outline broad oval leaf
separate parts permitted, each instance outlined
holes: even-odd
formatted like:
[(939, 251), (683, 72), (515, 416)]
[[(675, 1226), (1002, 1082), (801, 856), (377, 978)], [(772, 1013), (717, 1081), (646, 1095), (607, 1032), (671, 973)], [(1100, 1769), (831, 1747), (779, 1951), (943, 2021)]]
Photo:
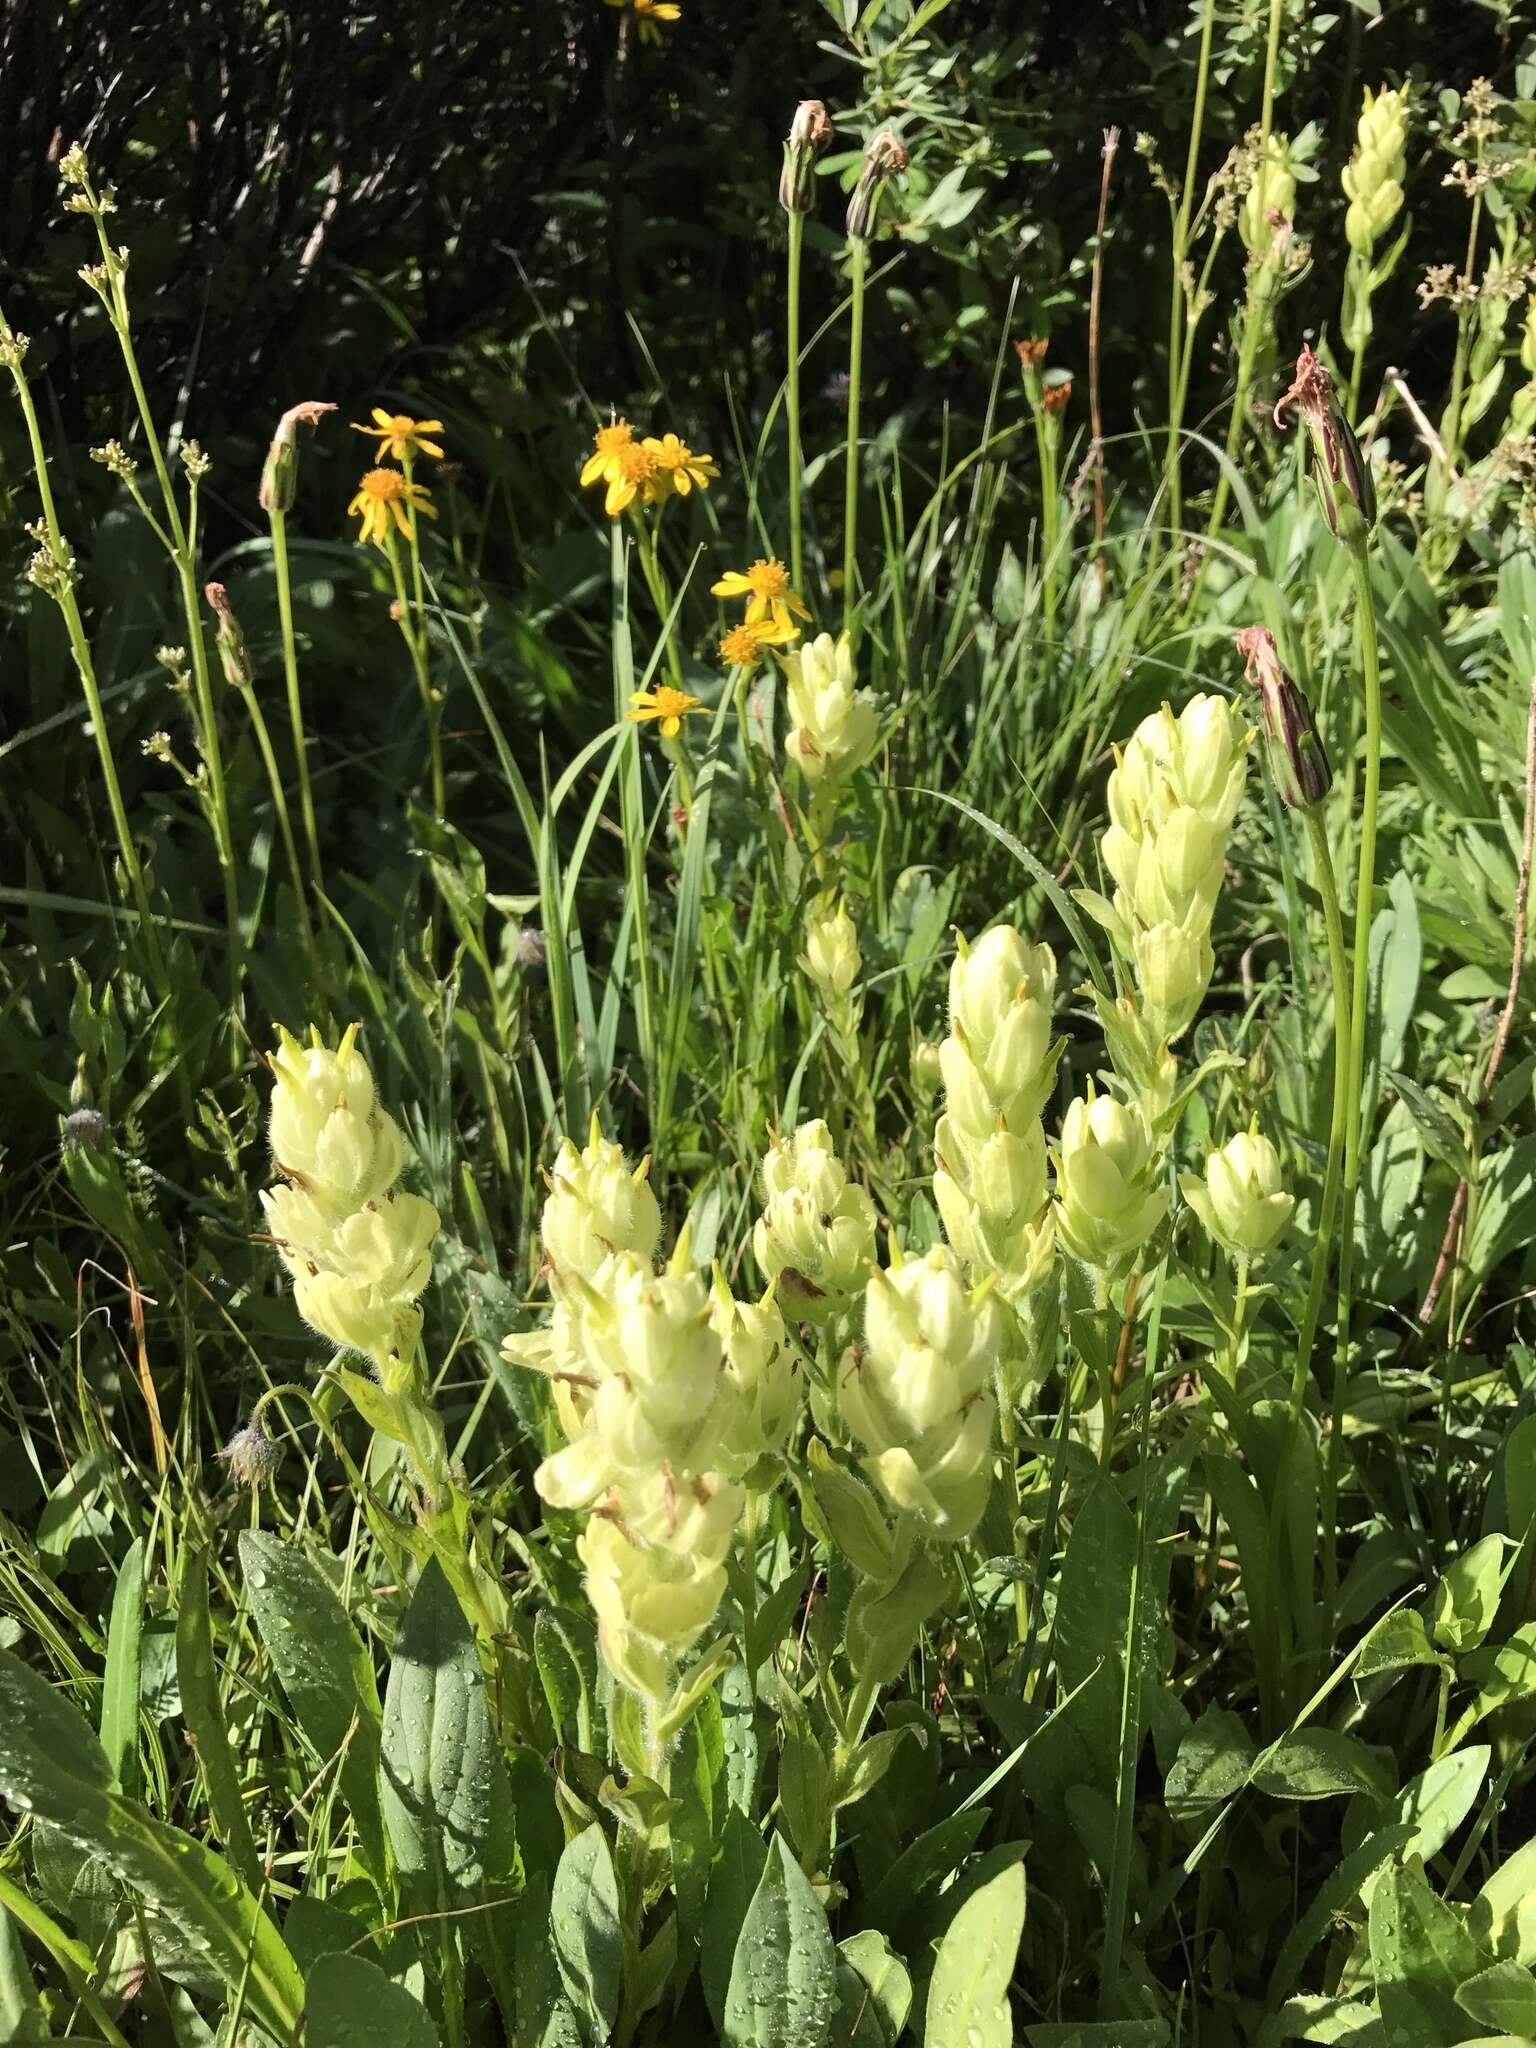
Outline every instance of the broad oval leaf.
[(305, 2048), (438, 2048), (439, 2037), (432, 2020), (420, 2003), (372, 1962), (360, 1955), (339, 1953), (323, 1956), (311, 1969), (306, 1984)]
[(837, 1997), (836, 1956), (823, 1907), (782, 1837), (776, 1836), (737, 1941), (725, 2003), (722, 2035), (727, 2048), (826, 2048)]
[(623, 1976), (623, 1933), (617, 1882), (609, 1846), (601, 1825), (595, 1821), (567, 1846), (555, 1875), (551, 1896), (550, 1929), (562, 1978), (573, 2004), (587, 2015), (600, 2038), (610, 2033), (617, 2015)]
[(1007, 1993), (1025, 1920), (1026, 1877), (1021, 1861), (1000, 1873), (965, 1902), (953, 1919), (940, 1947), (929, 1988), (925, 2029), (926, 2048), (1009, 2048), (1014, 2036)]

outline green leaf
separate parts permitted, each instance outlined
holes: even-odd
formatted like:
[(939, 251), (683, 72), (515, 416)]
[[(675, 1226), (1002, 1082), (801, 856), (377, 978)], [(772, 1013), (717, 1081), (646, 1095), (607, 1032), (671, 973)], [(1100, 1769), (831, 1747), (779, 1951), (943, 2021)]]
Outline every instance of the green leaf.
[(1414, 2039), (1416, 2029), (1442, 2044), (1466, 2039), (1469, 2030), (1454, 1995), (1461, 1984), (1487, 1967), (1490, 1959), (1479, 1950), (1459, 1915), (1433, 1893), (1418, 1866), (1389, 1868), (1373, 1891), (1367, 1935), (1382, 2017), (1393, 2038)]
[(895, 1760), (896, 1753), (903, 1741), (909, 1737), (921, 1744), (925, 1741), (924, 1731), (910, 1724), (881, 1730), (859, 1743), (846, 1764), (836, 1786), (835, 1805), (840, 1808), (864, 1797), (880, 1783)]
[(766, 1866), (768, 1850), (757, 1829), (738, 1806), (729, 1807), (721, 1833), (719, 1852), (710, 1880), (703, 1925), (700, 1980), (717, 2035), (723, 2031), (726, 2000), (730, 1985), (732, 1965), (741, 1931)]
[(1454, 1562), (1436, 1586), (1432, 1608), (1434, 1641), (1442, 1648), (1458, 1654), (1473, 1650), (1484, 1640), (1496, 1617), (1505, 1575), (1504, 1555), (1510, 1544), (1495, 1532), (1483, 1538)]
[(779, 1769), (779, 1793), (782, 1810), (796, 1849), (804, 1863), (815, 1869), (820, 1868), (831, 1815), (828, 1763), (805, 1709), (787, 1680), (780, 1685), (779, 1717), (783, 1733)]
[(623, 1932), (617, 1881), (607, 1839), (600, 1824), (595, 1821), (568, 1845), (555, 1876), (551, 1899), (550, 1928), (560, 1972), (573, 2005), (585, 2015), (601, 2039), (611, 2031), (618, 2012), (623, 1976)]
[(712, 1696), (683, 1730), (675, 1748), (670, 1783), (672, 1802), (668, 1833), (679, 1937), (689, 1958), (696, 1954), (701, 1939), (713, 1852), (718, 1779), (724, 1761), (719, 1706)]
[(1424, 1618), (1416, 1609), (1396, 1609), (1381, 1619), (1363, 1645), (1356, 1663), (1356, 1676), (1361, 1679), (1424, 1665), (1449, 1669), (1448, 1661), (1436, 1651), (1429, 1640)]
[(1388, 1069), (1384, 1077), (1408, 1109), (1428, 1151), (1459, 1178), (1466, 1169), (1468, 1153), (1466, 1134), (1452, 1110), (1438, 1093), (1432, 1093), (1395, 1069)]
[(16, 1923), (4, 1906), (0, 1904), (0, 2040), (19, 2048), (28, 2048), (49, 2038), (49, 2031)]
[(139, 1728), (144, 1579), (142, 1540), (134, 1540), (120, 1565), (112, 1603), (101, 1711), (101, 1740), (117, 1786), (132, 1797), (138, 1789), (138, 1732)]
[(494, 1738), (473, 1633), (445, 1576), (434, 1559), (422, 1572), (396, 1639), (385, 1699), (381, 1745), (382, 1806), (401, 1879), (402, 1895), (411, 1911), (448, 1912), (479, 1899), (486, 1882), (506, 1875), (513, 1858), (510, 1800), (502, 1761)]
[(1025, 1919), (1026, 1887), (1023, 1863), (1017, 1863), (1000, 1873), (965, 1902), (953, 1919), (938, 1952), (928, 1994), (925, 2025), (925, 2048), (1010, 2048), (1013, 2037), (1008, 1991)]
[(339, 1756), (340, 1790), (355, 1823), (363, 1864), (381, 1887), (387, 1882), (389, 1859), (379, 1795), (378, 1767), (381, 1715), (372, 1663), (357, 1632), (324, 1575), (306, 1551), (267, 1532), (247, 1531), (240, 1536), (239, 1553), (252, 1615), (301, 1730), (321, 1763), (330, 1764)]
[(6, 1652), (0, 1652), (0, 1796), (51, 1825), (81, 1850), (97, 1858), (152, 1909), (174, 1925), (228, 1987), (242, 1986), (248, 2013), (280, 2039), (288, 2039), (299, 2023), (303, 1985), (286, 1947), (258, 1901), (225, 1860), (188, 1835), (156, 1819), (113, 1788), (109, 1759), (83, 1717), (39, 1676)]
[(723, 2017), (722, 2038), (727, 2048), (826, 2048), (837, 1998), (835, 1952), (823, 1907), (781, 1837), (775, 1836), (762, 1877), (747, 1913), (735, 1948)]
[[(1487, 1774), (1491, 1753), (1489, 1746), (1483, 1745), (1460, 1750), (1435, 1760), (1396, 1795), (1396, 1819), (1413, 1827), (1413, 1833), (1402, 1852), (1403, 1861), (1416, 1857), (1426, 1865), (1439, 1852), (1472, 1809)], [(1371, 1887), (1363, 1894), (1368, 1905)]]
[(438, 2031), (422, 2005), (365, 1956), (339, 1953), (322, 1956), (309, 1973), (306, 1984), (305, 2048), (438, 2048)]
[(1254, 1746), (1243, 1724), (1235, 1714), (1215, 1707), (1207, 1709), (1183, 1738), (1165, 1784), (1165, 1804), (1172, 1819), (1183, 1823), (1200, 1826), (1247, 1784), (1254, 1761)]
[(965, 1860), (982, 1833), (990, 1809), (979, 1805), (953, 1814), (919, 1836), (896, 1859), (867, 1898), (860, 1917), (864, 1925), (894, 1932), (905, 1918)]
[(832, 2041), (841, 2048), (893, 2048), (904, 2028), (912, 2005), (912, 1980), (906, 1967), (879, 1932), (864, 1929), (837, 1945), (838, 2006), (832, 2024)]
[(260, 1888), (261, 1871), (242, 1795), (239, 1774), (227, 1730), (219, 1691), (208, 1598), (208, 1551), (184, 1545), (175, 1628), (176, 1665), (182, 1712), (203, 1775), (215, 1827), (226, 1850), (248, 1884)]
[(1536, 2038), (1536, 1979), (1528, 1969), (1513, 1961), (1501, 1961), (1460, 1984), (1455, 1993), (1457, 2003), (1478, 2023), (1499, 2029), (1508, 2034)]
[(540, 1679), (559, 1742), (591, 1754), (597, 1753), (593, 1729), (593, 1699), (596, 1687), (595, 1639), (588, 1619), (554, 1608), (541, 1608), (534, 1622), (534, 1653)]
[(1355, 1738), (1327, 1728), (1304, 1727), (1287, 1734), (1261, 1757), (1252, 1774), (1254, 1787), (1278, 1799), (1312, 1800), (1364, 1793), (1376, 1798), (1390, 1797), (1392, 1784), (1380, 1757)]

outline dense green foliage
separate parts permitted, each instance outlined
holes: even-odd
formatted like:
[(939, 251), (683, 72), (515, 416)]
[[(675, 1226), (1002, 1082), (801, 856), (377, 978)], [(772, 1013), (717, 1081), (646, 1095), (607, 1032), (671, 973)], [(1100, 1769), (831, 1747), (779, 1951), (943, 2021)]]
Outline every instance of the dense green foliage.
[[(6, 544), (0, 882), (0, 2040), (165, 2048), (707, 2040), (760, 2048), (915, 2040), (949, 2048), (1536, 2041), (1536, 1162), (1527, 909), (1536, 803), (1536, 42), (1513, 8), (1224, 6), (1018, 10), (954, 0), (786, 0), (742, 10), (568, 1), (545, 8), (221, 10), (181, 70), (169, 10), (13, 9), (0, 30), (9, 180), (0, 336)], [(616, 414), (713, 454), (692, 488), (605, 509), (580, 471)], [(765, 556), (795, 566), (797, 646), (752, 647), (723, 579)], [(812, 91), (833, 117), (802, 239), (774, 202), (783, 130)], [(1282, 689), (1254, 627), (1273, 635), (1327, 754), (1245, 740)], [(868, 244), (842, 232), (866, 142), (896, 131)], [(372, 467), (386, 545), (359, 544), (347, 502)], [(1305, 340), (1333, 370), (1283, 403)]]

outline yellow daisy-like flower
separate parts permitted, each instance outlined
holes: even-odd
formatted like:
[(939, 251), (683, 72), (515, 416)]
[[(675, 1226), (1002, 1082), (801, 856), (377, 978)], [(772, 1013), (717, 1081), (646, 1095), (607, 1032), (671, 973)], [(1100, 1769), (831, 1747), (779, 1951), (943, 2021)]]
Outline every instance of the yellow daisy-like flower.
[(630, 440), (615, 451), (603, 474), (606, 485), (604, 509), (609, 518), (617, 518), (643, 488), (647, 490), (656, 474), (656, 460), (645, 445)]
[(648, 502), (656, 503), (673, 494), (687, 496), (693, 488), (706, 489), (710, 481), (719, 479), (718, 468), (710, 454), (696, 454), (676, 433), (669, 432), (660, 438), (648, 437), (641, 443), (654, 459), (655, 472), (647, 487)]
[(769, 620), (753, 623), (742, 623), (725, 634), (719, 643), (719, 656), (728, 665), (754, 670), (762, 661), (767, 648), (780, 645), (798, 636), (798, 629), (792, 626), (785, 627)]
[(670, 740), (680, 734), (683, 716), (702, 708), (701, 699), (668, 685), (633, 692), (627, 717), (634, 722), (659, 721), (661, 735)]
[(580, 485), (585, 488), (599, 481), (610, 482), (617, 473), (618, 460), (622, 450), (633, 444), (633, 429), (627, 420), (621, 418), (606, 426), (599, 427), (594, 434), (594, 452), (587, 458), (580, 475)]
[(423, 436), (443, 431), (443, 422), (437, 419), (417, 420), (405, 415), (391, 414), (376, 405), (372, 410), (373, 425), (352, 424), (354, 430), (379, 438), (378, 456), (381, 460), (386, 456), (402, 463), (408, 455), (422, 454), (437, 459), (443, 459), (443, 447)]
[(768, 621), (785, 630), (785, 638), (799, 631), (793, 619), (810, 621), (811, 615), (802, 598), (790, 586), (788, 569), (781, 560), (759, 558), (744, 572), (729, 572), (711, 586), (712, 594), (723, 597), (749, 597), (745, 621), (749, 626)]
[(392, 519), (402, 536), (413, 538), (413, 516), (418, 511), (435, 518), (426, 488), (407, 480), (399, 470), (375, 467), (364, 475), (346, 511), (362, 520), (358, 541), (385, 546), (390, 536)]
[(659, 47), (663, 41), (660, 23), (671, 23), (680, 19), (682, 9), (672, 0), (607, 0), (607, 4), (618, 7), (630, 7), (635, 15), (640, 40)]

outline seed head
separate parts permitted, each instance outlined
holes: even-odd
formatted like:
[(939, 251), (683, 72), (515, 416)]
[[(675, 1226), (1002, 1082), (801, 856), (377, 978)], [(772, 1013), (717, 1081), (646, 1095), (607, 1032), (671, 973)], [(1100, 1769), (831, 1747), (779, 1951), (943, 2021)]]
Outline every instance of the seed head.
[(238, 1431), (216, 1455), (226, 1466), (231, 1478), (238, 1484), (254, 1489), (268, 1482), (274, 1475), (281, 1458), (280, 1449), (267, 1435), (259, 1421), (253, 1421)]

